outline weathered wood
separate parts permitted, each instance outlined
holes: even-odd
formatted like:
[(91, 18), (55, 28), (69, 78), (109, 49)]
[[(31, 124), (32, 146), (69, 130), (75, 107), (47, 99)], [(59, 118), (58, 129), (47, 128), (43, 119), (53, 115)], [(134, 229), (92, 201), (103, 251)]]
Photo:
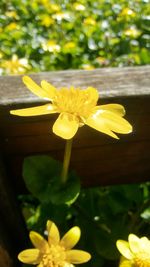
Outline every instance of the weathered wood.
[[(83, 88), (90, 86), (96, 87), (100, 93), (100, 103), (119, 103), (125, 106), (127, 113), (126, 118), (133, 124), (134, 132), (129, 135), (120, 135), (120, 140), (115, 140), (92, 129), (86, 126), (80, 128), (74, 139), (71, 165), (82, 177), (82, 183), (86, 186), (92, 186), (144, 181), (149, 180), (150, 166), (149, 167), (150, 155), (150, 85), (150, 66), (144, 66), (142, 67), (136, 67), (97, 69), (93, 71), (66, 71), (32, 74), (31, 77), (38, 83), (44, 79), (58, 87), (74, 85)], [(46, 102), (31, 93), (23, 84), (20, 76), (10, 76), (6, 77), (0, 77), (0, 120), (2, 123), (0, 127), (1, 139), (1, 147), (7, 163), (10, 169), (11, 178), (15, 183), (19, 193), (22, 184), (22, 191), (25, 185), (21, 181), (21, 166), (24, 156), (38, 153), (49, 154), (60, 160), (63, 159), (64, 140), (54, 135), (51, 130), (53, 124), (57, 116), (53, 115), (48, 116), (24, 117), (10, 116), (9, 111), (10, 109), (36, 105)]]
[(13, 188), (12, 181), (8, 181), (2, 160), (0, 158), (0, 219), (0, 266), (3, 267), (15, 267), (20, 266), (19, 262), (17, 260), (17, 256), (18, 252), (22, 249), (24, 244), (27, 239), (27, 234), (25, 230), (25, 226), (22, 218), (19, 211), (19, 208), (16, 201)]

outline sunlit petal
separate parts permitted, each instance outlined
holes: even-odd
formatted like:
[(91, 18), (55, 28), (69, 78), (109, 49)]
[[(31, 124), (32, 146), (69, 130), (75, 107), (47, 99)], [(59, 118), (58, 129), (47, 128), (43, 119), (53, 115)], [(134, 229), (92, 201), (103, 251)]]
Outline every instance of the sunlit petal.
[(80, 228), (76, 226), (72, 228), (63, 236), (63, 238), (61, 240), (60, 244), (64, 246), (66, 249), (70, 249), (74, 247), (77, 243), (79, 241), (81, 232), (80, 233)]
[(55, 244), (55, 245), (59, 243), (60, 239), (60, 236), (59, 231), (56, 225), (56, 224), (49, 220), (47, 222), (48, 240), (48, 243), (51, 244)]
[(48, 96), (49, 99), (52, 100), (53, 100), (57, 91), (55, 87), (46, 81), (44, 80), (41, 81), (41, 86), (44, 90)]
[(101, 110), (99, 114), (99, 120), (100, 118), (104, 120), (105, 124), (107, 125), (110, 130), (116, 132), (116, 133), (127, 134), (131, 132), (132, 132), (132, 127), (130, 123), (128, 121), (112, 112), (108, 111), (105, 111), (101, 113)]
[(127, 241), (122, 240), (118, 240), (116, 243), (116, 245), (120, 253), (126, 258), (130, 260), (133, 258), (133, 255), (130, 249), (129, 244)]
[(141, 247), (142, 243), (140, 238), (139, 238), (135, 235), (134, 234), (130, 234), (128, 240), (129, 240), (129, 244), (130, 248), (133, 253), (137, 253), (141, 251)]
[(48, 243), (47, 242), (39, 233), (32, 231), (31, 231), (29, 235), (30, 237), (30, 239), (33, 245), (41, 251), (45, 251), (48, 247)]
[(28, 76), (24, 76), (22, 79), (24, 83), (31, 92), (38, 96), (42, 98), (49, 98), (49, 97), (46, 91), (39, 86)]
[(116, 139), (119, 139), (119, 137), (111, 131), (111, 130), (107, 125), (105, 121), (106, 120), (104, 120), (98, 116), (98, 117), (94, 115), (92, 116), (91, 116), (86, 120), (85, 124), (99, 131), (112, 137)]
[(76, 116), (69, 114), (65, 113), (61, 113), (58, 118), (54, 124), (53, 127), (53, 132), (57, 135), (65, 139), (70, 139), (75, 135), (77, 131), (79, 126), (79, 122), (76, 117)]
[(26, 250), (25, 250), (19, 253), (18, 258), (21, 262), (29, 264), (35, 264), (35, 265), (40, 263), (41, 258), (40, 255), (40, 251), (37, 249), (28, 249)]
[(125, 110), (123, 106), (119, 104), (107, 104), (105, 105), (97, 106), (96, 109), (107, 110), (115, 113), (120, 116), (124, 116), (125, 114)]
[(13, 115), (24, 116), (30, 116), (41, 115), (52, 114), (57, 112), (57, 110), (55, 106), (51, 104), (45, 104), (45, 105), (34, 107), (22, 109), (12, 110), (9, 112)]
[(118, 137), (111, 132), (113, 132), (125, 134), (132, 132), (132, 127), (129, 123), (128, 121), (127, 121), (123, 118), (117, 115), (116, 113), (106, 110), (99, 109), (94, 113), (90, 115), (86, 122), (86, 124), (93, 128), (109, 135), (115, 138), (117, 138)]
[(79, 264), (84, 263), (90, 260), (91, 259), (91, 255), (87, 252), (80, 250), (70, 250), (66, 252), (66, 260), (73, 264)]

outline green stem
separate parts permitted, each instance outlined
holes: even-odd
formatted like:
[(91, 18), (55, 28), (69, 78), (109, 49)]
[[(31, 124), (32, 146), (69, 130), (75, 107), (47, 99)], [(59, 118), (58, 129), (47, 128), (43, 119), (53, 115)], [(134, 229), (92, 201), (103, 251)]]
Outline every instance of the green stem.
[(68, 178), (68, 172), (70, 160), (71, 154), (72, 144), (72, 140), (74, 139), (70, 139), (66, 141), (65, 151), (64, 154), (64, 158), (62, 171), (61, 176), (61, 181), (63, 184), (66, 183), (66, 182)]

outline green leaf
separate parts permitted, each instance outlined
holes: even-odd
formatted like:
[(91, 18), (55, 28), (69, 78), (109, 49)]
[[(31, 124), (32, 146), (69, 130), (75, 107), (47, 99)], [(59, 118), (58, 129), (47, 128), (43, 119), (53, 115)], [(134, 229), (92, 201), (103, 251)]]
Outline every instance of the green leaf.
[(23, 176), (27, 187), (30, 192), (43, 203), (47, 203), (51, 202), (54, 204), (61, 204), (65, 203), (68, 204), (72, 204), (76, 199), (79, 193), (80, 189), (80, 185), (79, 178), (73, 172), (69, 174), (68, 181), (63, 185), (60, 178), (62, 167), (62, 163), (59, 162), (48, 156), (32, 156), (28, 157), (24, 160), (23, 169)]

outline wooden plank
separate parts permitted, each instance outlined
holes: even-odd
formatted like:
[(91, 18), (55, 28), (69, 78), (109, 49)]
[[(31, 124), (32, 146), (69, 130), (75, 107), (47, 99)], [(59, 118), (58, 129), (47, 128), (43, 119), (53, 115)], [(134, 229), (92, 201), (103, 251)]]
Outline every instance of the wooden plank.
[(16, 198), (14, 194), (13, 186), (10, 181), (8, 181), (7, 177), (2, 160), (0, 157), (0, 219), (1, 217), (0, 224), (0, 266), (5, 267), (15, 267), (20, 266), (20, 265), (17, 259), (17, 255), (20, 250), (22, 250), (27, 240), (27, 234), (21, 213), (19, 212), (19, 208), (17, 204)]
[[(91, 71), (66, 71), (32, 74), (32, 78), (38, 82), (44, 79), (59, 87), (72, 85), (84, 88), (88, 86), (94, 86), (100, 91), (100, 104), (109, 103), (119, 103), (125, 106), (127, 113), (126, 118), (133, 124), (134, 130), (132, 134), (128, 135), (120, 135), (120, 140), (115, 140), (92, 129), (86, 126), (80, 128), (74, 139), (71, 165), (82, 177), (82, 185), (89, 186), (106, 185), (120, 183), (137, 182), (149, 180), (150, 167), (148, 163), (150, 160), (150, 100), (150, 66), (144, 66), (142, 67), (137, 67), (98, 69)], [(65, 141), (52, 133), (52, 126), (57, 116), (53, 115), (48, 116), (24, 117), (10, 116), (9, 109), (35, 105), (46, 102), (45, 101), (33, 95), (30, 91), (26, 89), (21, 80), (21, 76), (9, 76), (7, 77), (0, 77), (0, 120), (2, 123), (0, 126), (1, 146), (5, 159), (10, 169), (10, 179), (16, 183), (16, 188), (23, 190), (24, 185), (21, 181), (21, 168), (23, 159), (26, 155), (37, 154), (49, 154), (60, 160), (63, 160), (63, 152)]]

